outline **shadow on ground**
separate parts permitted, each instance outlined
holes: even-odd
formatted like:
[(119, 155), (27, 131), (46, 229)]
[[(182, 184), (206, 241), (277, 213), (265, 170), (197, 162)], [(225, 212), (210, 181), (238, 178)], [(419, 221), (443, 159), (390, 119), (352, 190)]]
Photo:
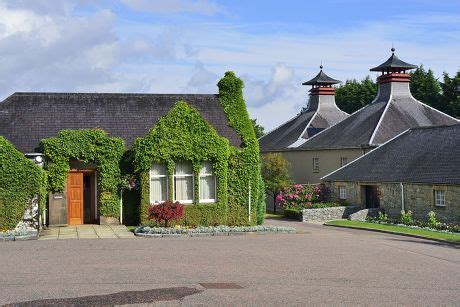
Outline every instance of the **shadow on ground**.
[(70, 298), (37, 300), (4, 305), (5, 306), (54, 306), (52, 305), (61, 306), (104, 306), (115, 305), (134, 304), (151, 303), (159, 301), (170, 301), (179, 300), (187, 296), (203, 292), (203, 290), (187, 287), (175, 287), (173, 288), (164, 288), (141, 291), (126, 291), (104, 295), (100, 295), (80, 297)]

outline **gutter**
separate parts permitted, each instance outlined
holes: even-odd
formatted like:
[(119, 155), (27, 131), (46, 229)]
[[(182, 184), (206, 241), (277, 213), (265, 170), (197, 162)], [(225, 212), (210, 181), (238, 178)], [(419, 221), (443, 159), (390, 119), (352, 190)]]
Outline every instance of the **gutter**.
[(402, 182), (400, 183), (401, 191), (401, 210), (405, 212), (404, 194), (404, 186)]

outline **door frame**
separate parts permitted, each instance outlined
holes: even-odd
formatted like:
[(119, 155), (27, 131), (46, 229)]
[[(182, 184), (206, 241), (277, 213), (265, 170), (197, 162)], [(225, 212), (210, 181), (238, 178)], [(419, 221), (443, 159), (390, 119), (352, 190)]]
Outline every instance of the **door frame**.
[[(90, 210), (91, 220), (89, 224), (93, 224), (98, 223), (99, 218), (98, 214), (97, 205), (97, 171), (94, 169), (72, 169), (67, 173), (82, 173), (83, 176), (87, 175), (91, 175), (91, 197)], [(83, 219), (82, 224), (85, 224), (84, 213), (84, 194), (82, 200), (82, 205)], [(68, 195), (67, 200), (67, 224), (70, 225), (70, 220), (68, 206)], [(84, 189), (83, 182), (85, 181), (82, 181), (82, 193), (84, 193)], [(66, 186), (66, 192), (69, 196), (68, 188)]]

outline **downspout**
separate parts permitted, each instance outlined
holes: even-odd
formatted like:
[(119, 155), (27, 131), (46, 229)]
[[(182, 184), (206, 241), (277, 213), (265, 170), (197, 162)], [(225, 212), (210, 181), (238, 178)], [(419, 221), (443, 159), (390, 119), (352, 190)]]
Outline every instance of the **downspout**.
[(250, 224), (251, 220), (251, 184), (249, 181), (249, 197), (248, 202), (249, 200), (248, 211), (248, 219)]
[(123, 194), (123, 189), (121, 189), (120, 192), (120, 224), (123, 224), (123, 202), (122, 198)]
[(404, 187), (402, 182), (400, 183), (401, 191), (401, 210), (405, 212), (404, 194)]

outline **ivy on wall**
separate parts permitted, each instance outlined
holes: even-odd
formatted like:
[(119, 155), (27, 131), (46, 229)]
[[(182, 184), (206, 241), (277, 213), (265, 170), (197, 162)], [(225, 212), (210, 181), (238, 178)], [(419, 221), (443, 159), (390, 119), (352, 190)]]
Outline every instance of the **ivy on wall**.
[[(219, 92), (219, 99), (229, 120), (229, 124), (237, 131), (243, 142), (241, 148), (232, 147), (229, 159), (229, 172), (228, 176), (229, 186), (229, 211), (238, 212), (240, 213), (231, 216), (235, 219), (229, 220), (230, 224), (240, 225), (248, 223), (249, 200), (249, 190), (251, 194), (251, 223), (257, 222), (257, 216), (258, 206), (264, 205), (259, 200), (264, 192), (260, 190), (260, 169), (259, 144), (246, 108), (246, 104), (243, 97), (243, 82), (232, 72), (226, 72), (223, 78), (218, 82)], [(262, 223), (263, 219), (259, 219), (258, 223)]]
[[(140, 173), (141, 191), (141, 197), (140, 220), (142, 224), (152, 223), (146, 218), (147, 209), (150, 204), (150, 190), (149, 171), (153, 163), (165, 164), (167, 168), (169, 189), (169, 199), (173, 200), (173, 176), (176, 162), (186, 161), (192, 164), (195, 178), (194, 201), (192, 205), (186, 205), (185, 214), (181, 223), (189, 225), (212, 225), (226, 222), (228, 193), (227, 164), (229, 153), (229, 143), (227, 139), (219, 136), (213, 127), (205, 121), (197, 110), (182, 100), (171, 109), (169, 113), (162, 117), (146, 136), (137, 140), (133, 148), (134, 156), (135, 172)], [(198, 175), (204, 161), (211, 161), (217, 184), (217, 203), (207, 204), (199, 204)]]
[(49, 189), (53, 191), (64, 191), (66, 184), (66, 180), (70, 167), (71, 160), (76, 160), (85, 163), (91, 163), (96, 166), (97, 174), (99, 213), (102, 216), (118, 218), (120, 214), (119, 209), (119, 191), (121, 183), (120, 166), (120, 161), (124, 153), (124, 143), (122, 139), (114, 137), (108, 137), (104, 131), (100, 129), (84, 129), (80, 130), (61, 130), (56, 137), (49, 138), (42, 140), (41, 145), (46, 158), (46, 168), (48, 172), (49, 184)]
[(7, 140), (0, 136), (0, 231), (14, 228), (20, 220), (21, 221), (28, 204), (33, 197), (40, 196), (40, 207), (44, 208), (46, 201), (46, 174), (41, 168), (28, 159)]
[[(138, 140), (133, 148), (135, 164), (135, 171), (141, 173), (141, 199), (140, 218), (141, 224), (149, 223), (146, 214), (150, 199), (149, 172), (153, 162), (167, 164), (169, 189), (169, 199), (173, 200), (173, 175), (176, 162), (187, 161), (192, 163), (195, 179), (195, 186), (194, 205), (186, 205), (185, 216), (179, 223), (190, 225), (214, 225), (221, 224), (238, 225), (262, 223), (264, 214), (264, 190), (261, 186), (259, 151), (259, 145), (250, 120), (243, 97), (243, 82), (232, 72), (227, 72), (218, 84), (220, 102), (229, 121), (229, 125), (235, 129), (242, 141), (241, 147), (230, 146), (227, 139), (220, 137), (211, 125), (204, 120), (198, 111), (183, 101), (177, 103), (175, 107), (156, 124), (146, 137)], [(203, 161), (211, 161), (217, 180), (217, 204), (199, 204), (198, 174)], [(251, 217), (249, 222), (249, 210)]]

